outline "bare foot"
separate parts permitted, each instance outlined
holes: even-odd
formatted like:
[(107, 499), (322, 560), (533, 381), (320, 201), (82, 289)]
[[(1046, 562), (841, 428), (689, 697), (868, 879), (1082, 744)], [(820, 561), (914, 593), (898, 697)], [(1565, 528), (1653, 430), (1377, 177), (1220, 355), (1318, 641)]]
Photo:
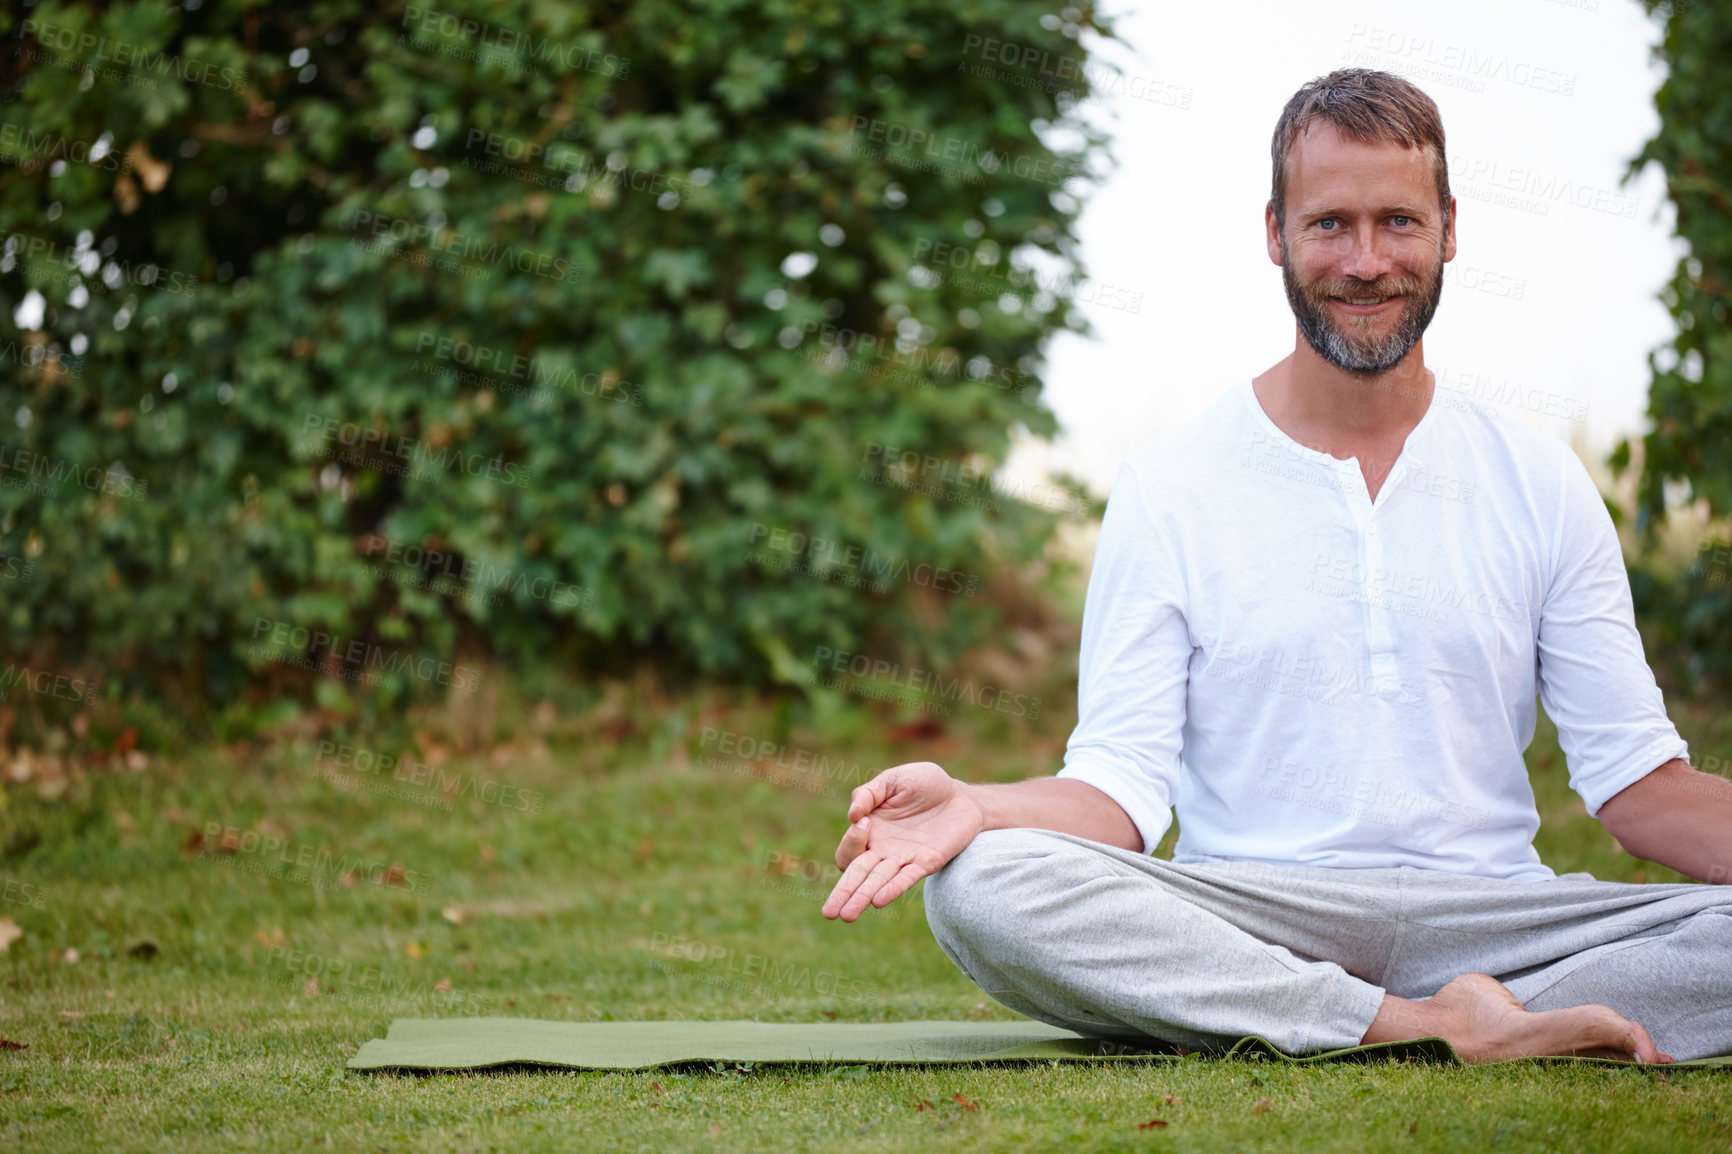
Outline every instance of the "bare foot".
[(1470, 972), (1450, 981), (1431, 998), (1416, 1001), (1385, 996), (1383, 1007), (1362, 1040), (1369, 1043), (1437, 1036), (1447, 1039), (1466, 1063), (1477, 1063), (1524, 1056), (1577, 1054), (1664, 1063), (1673, 1062), (1672, 1056), (1659, 1051), (1644, 1028), (1600, 1004), (1529, 1013), (1506, 987), (1487, 974)]

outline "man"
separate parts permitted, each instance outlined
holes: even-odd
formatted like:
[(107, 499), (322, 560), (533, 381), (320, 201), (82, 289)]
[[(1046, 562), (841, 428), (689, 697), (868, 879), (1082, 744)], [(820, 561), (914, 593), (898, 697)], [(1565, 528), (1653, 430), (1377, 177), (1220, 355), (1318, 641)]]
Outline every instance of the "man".
[[(1457, 243), (1440, 114), (1425, 93), (1390, 73), (1348, 68), (1307, 83), (1289, 102), (1275, 131), (1266, 241), (1298, 323), (1294, 353), (1123, 463), (1105, 513), (1084, 609), (1077, 723), (1059, 775), (1004, 785), (965, 785), (929, 762), (892, 767), (854, 791), (836, 863), (845, 871), (822, 911), (850, 922), (926, 877), (927, 918), (944, 952), (985, 991), (1019, 1012), (1093, 1036), (1214, 1047), (1257, 1033), (1290, 1053), (1430, 1036), (1447, 1038), (1466, 1061), (1579, 1052), (1662, 1062), (1732, 1051), (1732, 889), (1719, 885), (1634, 885), (1552, 874), (1531, 846), (1539, 821), (1521, 754), (1534, 735), (1536, 690), (1558, 728), (1574, 790), (1628, 852), (1714, 883), (1732, 868), (1732, 782), (1693, 771), (1641, 649), (1616, 532), (1589, 474), (1564, 445), (1481, 412), (1438, 405), (1421, 346)], [(1171, 863), (1151, 857), (1177, 806), (1182, 830)]]

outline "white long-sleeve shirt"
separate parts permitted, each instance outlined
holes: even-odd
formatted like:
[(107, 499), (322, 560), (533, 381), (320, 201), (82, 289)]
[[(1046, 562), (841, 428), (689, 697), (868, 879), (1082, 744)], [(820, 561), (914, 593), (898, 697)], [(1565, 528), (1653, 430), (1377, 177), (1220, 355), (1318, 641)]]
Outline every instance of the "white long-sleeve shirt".
[(1325, 867), (1415, 867), (1523, 880), (1553, 878), (1531, 844), (1539, 822), (1522, 755), (1535, 732), (1537, 691), (1559, 732), (1572, 785), (1592, 815), (1617, 792), (1688, 749), (1669, 719), (1635, 627), (1627, 574), (1608, 510), (1584, 466), (1563, 443), (1435, 395), (1372, 503), (1356, 458), (1339, 460), (1297, 444), (1269, 419), (1246, 379), (1201, 415), (1145, 445), (1121, 465), (1104, 517), (1085, 603), (1080, 655), (1079, 716), (1059, 775), (1098, 787), (1127, 811), (1151, 853), (1179, 811), (1175, 862), (1238, 860)]

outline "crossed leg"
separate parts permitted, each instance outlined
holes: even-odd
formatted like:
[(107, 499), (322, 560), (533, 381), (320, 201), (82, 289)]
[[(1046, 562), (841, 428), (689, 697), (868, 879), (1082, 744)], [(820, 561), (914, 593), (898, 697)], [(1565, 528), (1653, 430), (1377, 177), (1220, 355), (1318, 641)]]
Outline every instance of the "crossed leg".
[[(1450, 1038), (1468, 1060), (1536, 1053), (1667, 1051), (1679, 1059), (1732, 1051), (1732, 891), (1721, 886), (1633, 886), (1590, 881), (1507, 882), (1410, 869), (1372, 870), (1285, 869), (1238, 862), (1181, 866), (1064, 834), (1026, 829), (988, 831), (925, 883), (929, 924), (945, 954), (989, 995), (1028, 1016), (1099, 1038), (1156, 1038), (1200, 1048), (1217, 1048), (1248, 1034), (1260, 1034), (1291, 1054), (1431, 1033)], [(1655, 1030), (1649, 1040), (1627, 1017)]]

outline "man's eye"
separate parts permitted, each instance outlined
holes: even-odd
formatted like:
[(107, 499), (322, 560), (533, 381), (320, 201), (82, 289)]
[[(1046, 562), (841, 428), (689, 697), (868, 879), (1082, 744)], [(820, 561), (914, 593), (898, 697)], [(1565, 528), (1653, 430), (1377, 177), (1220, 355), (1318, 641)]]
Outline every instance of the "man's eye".
[(1327, 230), (1332, 230), (1327, 227), (1336, 223), (1332, 218), (1326, 218), (1318, 222), (1318, 227)]
[(1399, 215), (1391, 219), (1397, 222), (1411, 222), (1412, 218), (1410, 217)]

